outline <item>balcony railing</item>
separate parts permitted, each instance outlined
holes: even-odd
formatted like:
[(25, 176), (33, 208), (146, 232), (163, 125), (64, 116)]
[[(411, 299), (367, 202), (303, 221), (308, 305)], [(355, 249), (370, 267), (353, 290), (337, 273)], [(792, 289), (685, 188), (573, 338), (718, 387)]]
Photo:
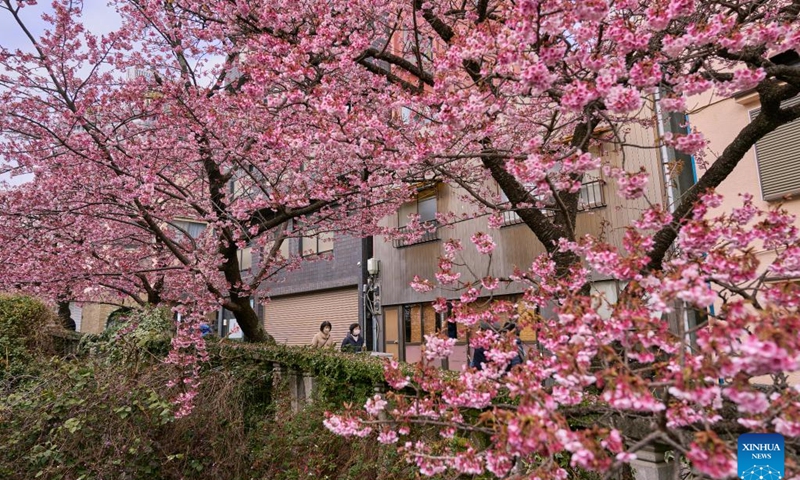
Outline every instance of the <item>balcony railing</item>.
[[(438, 223), (434, 221), (435, 222), (429, 222), (425, 225), (432, 225), (435, 227), (431, 230), (427, 230), (419, 236), (409, 237), (405, 236), (393, 239), (393, 247), (398, 248), (425, 243), (436, 241), (440, 239), (438, 227)], [(405, 234), (410, 230), (406, 227), (401, 227), (398, 231), (402, 234)]]
[[(581, 185), (578, 203), (578, 211), (581, 212), (604, 207), (607, 205), (604, 195), (604, 189), (605, 181), (601, 179), (597, 179), (585, 182)], [(506, 226), (522, 223), (524, 222), (515, 211), (503, 211), (503, 225)], [(543, 214), (549, 217), (554, 215), (558, 205), (548, 205), (541, 209)]]

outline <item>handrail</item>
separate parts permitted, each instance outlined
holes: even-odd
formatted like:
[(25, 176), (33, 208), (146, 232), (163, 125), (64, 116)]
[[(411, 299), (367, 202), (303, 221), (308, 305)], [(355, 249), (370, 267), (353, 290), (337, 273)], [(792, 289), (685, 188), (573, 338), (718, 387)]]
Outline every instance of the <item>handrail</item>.
[(424, 226), (433, 226), (433, 229), (424, 231), (420, 236), (414, 236), (406, 234), (411, 230), (406, 226), (398, 228), (398, 233), (409, 235), (393, 239), (393, 246), (396, 248), (400, 248), (440, 240), (438, 225), (439, 226), (436, 220), (423, 223)]
[[(604, 191), (605, 181), (601, 179), (596, 179), (582, 183), (578, 203), (578, 211), (581, 212), (606, 207), (607, 205), (605, 198)], [(503, 226), (509, 226), (524, 223), (515, 210), (508, 210), (503, 212)], [(555, 211), (558, 207), (554, 204), (549, 204), (540, 210), (543, 214), (549, 217), (555, 215)]]

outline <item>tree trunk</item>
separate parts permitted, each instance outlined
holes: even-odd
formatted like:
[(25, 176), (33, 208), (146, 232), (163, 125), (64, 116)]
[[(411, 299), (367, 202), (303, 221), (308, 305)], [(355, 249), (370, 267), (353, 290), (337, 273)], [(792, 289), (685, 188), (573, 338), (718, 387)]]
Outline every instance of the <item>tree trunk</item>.
[(273, 340), (271, 336), (267, 334), (256, 312), (250, 303), (251, 296), (242, 296), (231, 300), (225, 307), (231, 310), (244, 335), (246, 341), (257, 343), (268, 342)]

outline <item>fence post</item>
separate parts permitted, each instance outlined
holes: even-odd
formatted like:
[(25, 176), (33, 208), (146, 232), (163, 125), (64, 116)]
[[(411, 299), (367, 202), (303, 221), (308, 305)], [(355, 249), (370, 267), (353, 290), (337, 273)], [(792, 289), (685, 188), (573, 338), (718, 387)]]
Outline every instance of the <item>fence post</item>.
[(315, 393), (316, 387), (316, 380), (313, 374), (308, 372), (304, 372), (301, 379), (303, 388), (303, 401), (308, 404), (313, 403), (313, 398)]
[(676, 461), (669, 462), (665, 461), (665, 454), (667, 447), (660, 445), (649, 445), (636, 452), (637, 458), (630, 462), (630, 466), (633, 470), (635, 480), (672, 480), (675, 476)]

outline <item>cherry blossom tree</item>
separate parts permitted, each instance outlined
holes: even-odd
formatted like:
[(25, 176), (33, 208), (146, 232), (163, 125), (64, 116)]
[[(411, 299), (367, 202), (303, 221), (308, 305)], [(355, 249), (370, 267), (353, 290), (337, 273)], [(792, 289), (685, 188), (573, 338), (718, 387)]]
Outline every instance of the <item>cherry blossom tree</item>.
[[(434, 170), (443, 180), (459, 185), (487, 214), (513, 208), (545, 246), (549, 253), (509, 280), (525, 287), (524, 300), (515, 305), (495, 301), (489, 311), (473, 307), (479, 297), (490, 296), (497, 283), (490, 278), (462, 281), (452, 269), (460, 244), (447, 243), (436, 280), (416, 278), (411, 286), (429, 292), (437, 284), (462, 290), (460, 300), (438, 299), (434, 305), (440, 313), (452, 309), (454, 321), (467, 325), (513, 317), (536, 332), (543, 351), (507, 374), (506, 368), (517, 349), (491, 331), (476, 335), (471, 346), (489, 348), (489, 362), (482, 371), (464, 371), (455, 380), (433, 367), (431, 360), (450, 354), (452, 340), (428, 336), (424, 359), (409, 377), (395, 363), (387, 366), (387, 379), (395, 391), (366, 403), (364, 411), (328, 418), (329, 429), (345, 435), (377, 435), (382, 443), (395, 443), (420, 424), (437, 429), (442, 439), (399, 443), (425, 475), (451, 470), (468, 475), (488, 471), (499, 477), (566, 478), (569, 472), (555, 459), (568, 457), (567, 466), (608, 473), (631, 461), (639, 449), (658, 443), (671, 449), (698, 473), (717, 478), (735, 475), (735, 435), (752, 431), (777, 431), (787, 436), (796, 456), (798, 391), (788, 383), (787, 373), (798, 368), (793, 335), (797, 319), (797, 287), (791, 282), (767, 283), (768, 276), (797, 276), (797, 241), (795, 220), (782, 211), (757, 212), (745, 196), (743, 207), (720, 217), (707, 216), (707, 208), (720, 205), (713, 191), (761, 137), (800, 116), (800, 108), (782, 104), (800, 93), (800, 70), (797, 66), (800, 3), (681, 1), (644, 1), (406, 2), (387, 18), (386, 30), (405, 39), (370, 49), (359, 59), (377, 59), (393, 66), (385, 75), (411, 93), (405, 106), (415, 113), (417, 168)], [(574, 229), (581, 177), (603, 164), (589, 152), (594, 144), (608, 142), (632, 148), (653, 148), (631, 142), (625, 132), (633, 125), (652, 126), (648, 109), (691, 114), (702, 95), (712, 91), (724, 95), (753, 91), (764, 109), (719, 153), (708, 152), (702, 132), (663, 133), (658, 142), (698, 158), (699, 180), (673, 205), (656, 205), (626, 234), (621, 251), (592, 238), (578, 238)], [(705, 312), (717, 297), (721, 303), (707, 322), (690, 331), (670, 329), (666, 316), (682, 303)], [(651, 172), (628, 172), (605, 166), (625, 198), (639, 198)], [(588, 294), (587, 267), (627, 285), (619, 300)], [(779, 253), (776, 262), (760, 266), (751, 251), (765, 245)], [(472, 239), (480, 252), (491, 253), (492, 241), (483, 236)], [(554, 318), (540, 318), (536, 312), (555, 303)], [(551, 219), (541, 212), (542, 207), (556, 210)], [(496, 182), (505, 197), (491, 191)]]
[[(677, 473), (719, 478), (736, 477), (736, 442), (740, 433), (776, 432), (786, 436), (787, 479), (800, 472), (800, 389), (789, 381), (788, 373), (800, 369), (799, 338), (794, 333), (799, 326), (800, 289), (795, 281), (767, 281), (770, 277), (795, 278), (800, 272), (800, 235), (795, 218), (780, 208), (760, 212), (745, 194), (741, 207), (719, 216), (708, 213), (722, 204), (720, 195), (706, 194), (678, 236), (679, 251), (656, 271), (646, 271), (654, 233), (673, 220), (656, 206), (625, 233), (624, 252), (590, 237), (558, 246), (584, 258), (587, 266), (559, 276), (552, 256), (543, 253), (528, 271), (520, 271), (515, 280), (526, 287), (524, 297), (515, 305), (499, 300), (488, 310), (479, 307), (478, 298), (496, 287), (480, 279), (456, 282), (444, 274), (436, 280), (415, 279), (415, 289), (431, 289), (436, 282), (458, 287), (464, 292), (458, 300), (439, 299), (433, 304), (437, 311), (452, 309), (454, 321), (467, 326), (510, 319), (536, 332), (538, 349), (530, 349), (523, 364), (509, 370), (510, 361), (519, 354), (511, 338), (489, 329), (476, 333), (470, 345), (487, 349), (482, 370), (464, 369), (456, 377), (436, 367), (436, 360), (451, 355), (455, 340), (435, 335), (427, 336), (422, 359), (410, 373), (393, 360), (385, 365), (386, 378), (391, 390), (342, 415), (329, 415), (324, 424), (331, 430), (346, 436), (376, 435), (381, 444), (396, 444), (427, 476), (448, 471), (464, 474), (490, 473), (499, 478), (570, 478), (571, 468), (612, 475), (644, 448), (665, 448), (673, 452)], [(619, 299), (583, 294), (580, 288), (587, 280), (591, 268), (627, 285)], [(668, 317), (681, 304), (704, 310), (718, 303), (709, 321), (689, 330), (670, 328)], [(475, 245), (445, 244), (443, 259), (446, 265), (458, 262), (461, 250), (475, 248), (491, 258), (493, 245), (485, 236), (472, 238)], [(755, 244), (776, 252), (775, 260), (762, 265), (754, 252)], [(543, 318), (536, 313), (554, 298), (561, 298), (552, 318)]]
[[(784, 60), (796, 57), (800, 39), (797, 0), (651, 0), (395, 1), (133, 0), (113, 2), (124, 20), (121, 30), (97, 38), (79, 22), (80, 2), (57, 0), (46, 19), (52, 28), (34, 36), (23, 17), (32, 1), (1, 2), (32, 49), (1, 52), (0, 154), (14, 172), (34, 174), (34, 180), (1, 195), (3, 286), (25, 286), (59, 298), (97, 288), (155, 302), (168, 300), (202, 312), (222, 305), (233, 311), (250, 340), (266, 338), (249, 303), (253, 290), (279, 270), (296, 264), (279, 254), (282, 237), (332, 230), (365, 233), (412, 193), (412, 183), (432, 176), (460, 187), (485, 215), (513, 209), (544, 245), (548, 253), (507, 281), (524, 286), (525, 298), (515, 306), (500, 302), (482, 313), (473, 304), (498, 286), (493, 279), (459, 279), (450, 269), (464, 245), (447, 243), (437, 279), (415, 279), (415, 288), (428, 289), (436, 282), (463, 291), (457, 301), (436, 300), (437, 310), (452, 308), (454, 321), (468, 325), (506, 315), (535, 330), (543, 351), (506, 373), (514, 345), (488, 330), (471, 342), (488, 350), (486, 368), (449, 378), (430, 364), (450, 351), (450, 340), (429, 336), (425, 358), (412, 378), (390, 362), (386, 376), (395, 391), (369, 402), (363, 411), (327, 419), (328, 428), (343, 434), (377, 435), (384, 444), (397, 441), (418, 425), (436, 425), (443, 440), (400, 445), (426, 475), (446, 470), (565, 479), (565, 466), (610, 473), (651, 443), (665, 444), (699, 473), (720, 478), (733, 474), (733, 435), (751, 431), (779, 431), (796, 450), (799, 402), (784, 373), (798, 368), (796, 337), (798, 294), (795, 284), (766, 282), (768, 274), (798, 275), (798, 237), (792, 219), (782, 211), (758, 212), (745, 197), (743, 207), (716, 217), (707, 210), (720, 202), (713, 192), (759, 138), (800, 116), (800, 106), (781, 106), (800, 92), (800, 70)], [(632, 126), (652, 126), (651, 110), (689, 114), (695, 98), (712, 91), (727, 94), (750, 90), (758, 93), (761, 111), (718, 155), (708, 151), (701, 131), (663, 132), (658, 142), (699, 158), (701, 177), (674, 205), (655, 205), (626, 234), (621, 249), (575, 233), (580, 186), (586, 173), (604, 167), (626, 198), (640, 197), (651, 172), (625, 171), (625, 165), (604, 165), (591, 149), (602, 143), (641, 149), (627, 134)], [(680, 302), (705, 310), (717, 297), (721, 305), (711, 321), (692, 331), (670, 330), (666, 316)], [(589, 268), (626, 284), (622, 297), (613, 301), (587, 291)], [(241, 276), (238, 254), (249, 243), (265, 252), (251, 277)], [(759, 266), (750, 247), (763, 244), (779, 253), (774, 264)], [(472, 239), (479, 252), (491, 257), (494, 243), (486, 233)], [(184, 330), (177, 351), (199, 342), (196, 330)], [(556, 316), (544, 320), (535, 311), (553, 305)], [(188, 220), (203, 221), (203, 233), (189, 231)], [(133, 67), (143, 72), (130, 80), (121, 75)], [(442, 223), (459, 219), (454, 212), (442, 212)], [(173, 359), (190, 366), (192, 357)]]
[[(56, 0), (43, 17), (48, 29), (38, 36), (31, 25), (33, 2), (6, 0), (0, 6), (29, 46), (16, 50), (0, 46), (0, 156), (5, 174), (33, 174), (33, 181), (4, 189), (0, 198), (2, 288), (24, 288), (55, 299), (104, 300), (125, 297), (141, 303), (173, 302), (199, 314), (223, 306), (233, 312), (247, 339), (256, 342), (267, 338), (250, 301), (256, 289), (279, 272), (297, 266), (297, 258), (279, 253), (283, 238), (336, 231), (364, 234), (410, 192), (391, 169), (402, 157), (392, 146), (396, 133), (384, 128), (396, 88), (350, 60), (370, 42), (374, 28), (356, 21), (376, 15), (368, 3), (345, 8), (340, 15), (324, 15), (311, 4), (297, 7), (292, 19), (275, 19), (274, 29), (246, 35), (187, 10), (180, 2), (126, 1), (113, 2), (123, 26), (107, 35), (95, 36), (81, 21), (82, 2)], [(247, 247), (258, 253), (255, 267), (243, 274), (240, 262)], [(299, 30), (290, 38), (283, 35), (280, 23), (297, 22)], [(227, 11), (230, 7), (220, 3), (214, 11)]]
[[(93, 188), (81, 192), (93, 202), (101, 185), (115, 196), (108, 203), (124, 205), (123, 221), (107, 223), (144, 231), (138, 242), (155, 246), (163, 257), (154, 269), (196, 268), (191, 280), (235, 312), (249, 338), (263, 338), (248, 299), (257, 283), (243, 282), (235, 261), (239, 250), (257, 236), (263, 249), (288, 220), (333, 207), (343, 224), (356, 217), (341, 214), (347, 206), (370, 204), (369, 217), (377, 219), (382, 199), (369, 200), (367, 192), (407, 192), (400, 181), (426, 177), (426, 171), (462, 187), (487, 212), (514, 209), (553, 256), (560, 275), (579, 262), (577, 254), (557, 248), (561, 240), (574, 241), (580, 182), (586, 172), (601, 166), (589, 148), (598, 141), (626, 145), (626, 126), (647, 122), (639, 113), (654, 97), (664, 111), (686, 111), (686, 97), (714, 89), (729, 92), (755, 88), (762, 105), (760, 113), (708, 167), (695, 186), (675, 206), (674, 221), (656, 234), (648, 268), (657, 270), (700, 194), (720, 183), (759, 138), (800, 115), (799, 107), (781, 108), (780, 103), (800, 92), (797, 69), (776, 60), (778, 54), (797, 52), (796, 2), (735, 3), (706, 1), (622, 2), (478, 2), (474, 4), (419, 2), (306, 3), (177, 1), (168, 3), (129, 1), (115, 4), (125, 23), (120, 31), (97, 38), (79, 23), (80, 2), (56, 2), (47, 19), (54, 28), (39, 39), (31, 33), (20, 14), (29, 3), (5, 1), (4, 8), (31, 42), (31, 51), (4, 51), (4, 131), (14, 134), (4, 144), (4, 156), (21, 173), (38, 170), (36, 183), (47, 176), (51, 190), (77, 201), (65, 171), (54, 173), (52, 166), (91, 166), (105, 171), (83, 170), (78, 177), (92, 178)], [(138, 264), (120, 275), (113, 264), (122, 252), (114, 252), (107, 278), (120, 278), (114, 289), (125, 293), (146, 292), (151, 300), (161, 298), (166, 278)], [(207, 221), (210, 245), (181, 246), (163, 230), (164, 221), (183, 217)], [(702, 154), (705, 143), (700, 132), (662, 136), (661, 142), (691, 154)], [(80, 242), (91, 257), (120, 243), (134, 232), (119, 232), (102, 241)], [(608, 172), (633, 192), (645, 175), (619, 170)], [(47, 212), (88, 212), (82, 206), (51, 205)], [(119, 73), (139, 68), (143, 75), (123, 82)], [(225, 191), (234, 179), (242, 184), (242, 196)], [(43, 252), (70, 243), (47, 240)], [(96, 183), (95, 172), (115, 181), (112, 185)], [(131, 169), (114, 158), (138, 159)], [(487, 177), (499, 184), (504, 196), (497, 195)], [(152, 168), (156, 158), (172, 170)], [(128, 259), (151, 258), (139, 251)], [(553, 208), (554, 216), (545, 215), (540, 207)], [(274, 270), (262, 267), (260, 279)], [(213, 255), (199, 259), (194, 250)], [(414, 115), (396, 115), (401, 108)]]

